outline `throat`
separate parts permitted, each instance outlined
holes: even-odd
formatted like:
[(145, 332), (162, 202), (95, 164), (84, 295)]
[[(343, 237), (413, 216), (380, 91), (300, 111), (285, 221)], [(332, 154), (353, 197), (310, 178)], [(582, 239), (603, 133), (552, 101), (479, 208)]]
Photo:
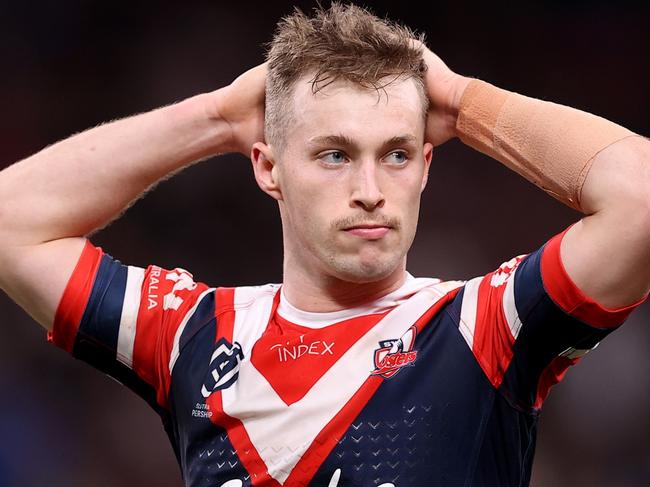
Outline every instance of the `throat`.
[(318, 280), (308, 279), (293, 279), (285, 275), (282, 292), (286, 300), (294, 307), (306, 312), (323, 313), (340, 311), (346, 309), (358, 307), (383, 297), (398, 289), (406, 282), (408, 275), (404, 268), (400, 269), (383, 279), (367, 283), (358, 283), (341, 280), (331, 276), (325, 279)]

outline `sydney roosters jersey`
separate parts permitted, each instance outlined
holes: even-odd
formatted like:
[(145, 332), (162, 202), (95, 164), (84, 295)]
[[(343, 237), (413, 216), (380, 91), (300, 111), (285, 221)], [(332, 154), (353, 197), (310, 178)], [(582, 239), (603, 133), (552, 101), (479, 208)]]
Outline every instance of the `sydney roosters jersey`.
[(584, 295), (569, 278), (560, 260), (561, 233), (534, 252), (511, 259), (491, 273), (464, 282), (408, 277), (401, 289), (362, 307), (330, 313), (309, 313), (293, 308), (284, 298), (280, 285), (217, 289), (196, 281), (186, 270), (125, 266), (88, 242), (60, 302), (50, 340), (77, 357), (106, 372), (144, 398), (159, 413), (177, 456), (185, 484), (192, 487), (285, 486), (520, 486), (529, 484), (539, 412), (550, 387), (562, 378), (566, 370), (622, 323), (636, 305), (608, 310)]

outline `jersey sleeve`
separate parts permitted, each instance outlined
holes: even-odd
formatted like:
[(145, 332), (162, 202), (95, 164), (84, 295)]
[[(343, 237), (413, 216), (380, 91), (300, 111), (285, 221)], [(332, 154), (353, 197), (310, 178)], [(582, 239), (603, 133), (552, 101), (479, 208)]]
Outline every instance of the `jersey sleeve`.
[(560, 244), (568, 228), (531, 254), (514, 257), (489, 274), (468, 281), (452, 305), (461, 333), (488, 379), (514, 406), (529, 412), (539, 410), (553, 385), (561, 381), (569, 367), (577, 363), (587, 353), (597, 347), (600, 341), (622, 324), (633, 310), (647, 299), (647, 295), (637, 303), (616, 309), (607, 308), (582, 292), (569, 276), (560, 258)]
[(124, 265), (87, 241), (75, 269), (70, 278), (56, 312), (52, 331), (48, 335), (49, 341), (109, 375), (141, 396), (155, 409), (166, 408), (171, 379), (170, 372), (173, 361), (178, 354), (180, 334), (201, 301), (212, 290), (202, 283), (195, 283), (191, 274), (180, 268), (166, 270), (154, 265), (144, 268)]

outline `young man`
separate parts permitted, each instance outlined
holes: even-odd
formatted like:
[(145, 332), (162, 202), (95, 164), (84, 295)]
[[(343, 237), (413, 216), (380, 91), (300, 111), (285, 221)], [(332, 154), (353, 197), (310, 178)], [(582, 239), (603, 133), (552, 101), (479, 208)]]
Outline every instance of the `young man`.
[[(52, 342), (109, 373), (147, 400), (162, 417), (188, 485), (526, 485), (531, 472), (537, 416), (548, 391), (567, 369), (624, 320), (650, 290), (650, 178), (648, 141), (614, 124), (573, 109), (526, 98), (453, 73), (406, 30), (377, 19), (361, 9), (336, 5), (309, 18), (297, 13), (280, 23), (267, 63), (247, 72), (226, 88), (155, 111), (95, 128), (59, 143), (0, 173), (1, 287), (49, 331)], [(283, 225), (284, 283), (228, 290), (196, 283), (186, 270), (123, 266), (83, 237), (106, 225), (159, 179), (202, 158), (230, 150), (251, 155), (258, 185), (278, 202)], [(406, 271), (406, 255), (415, 234), (421, 191), (425, 188), (433, 147), (457, 136), (467, 144), (498, 159), (567, 204), (583, 212), (585, 217), (529, 255), (517, 256), (489, 274), (462, 283), (412, 278)]]

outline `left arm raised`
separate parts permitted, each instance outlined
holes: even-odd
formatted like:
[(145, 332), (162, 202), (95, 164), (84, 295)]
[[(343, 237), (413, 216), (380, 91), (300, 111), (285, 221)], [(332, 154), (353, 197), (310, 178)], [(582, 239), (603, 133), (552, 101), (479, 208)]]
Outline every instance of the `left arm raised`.
[(457, 135), (463, 142), (503, 163), (566, 204), (586, 214), (564, 236), (561, 247), (561, 259), (570, 277), (585, 294), (607, 308), (620, 308), (639, 301), (650, 291), (650, 141), (602, 118), (569, 107), (525, 97), (454, 73), (432, 52), (424, 48), (424, 59), (428, 66), (426, 85), (432, 106), (427, 123), (427, 140), (437, 145)]

